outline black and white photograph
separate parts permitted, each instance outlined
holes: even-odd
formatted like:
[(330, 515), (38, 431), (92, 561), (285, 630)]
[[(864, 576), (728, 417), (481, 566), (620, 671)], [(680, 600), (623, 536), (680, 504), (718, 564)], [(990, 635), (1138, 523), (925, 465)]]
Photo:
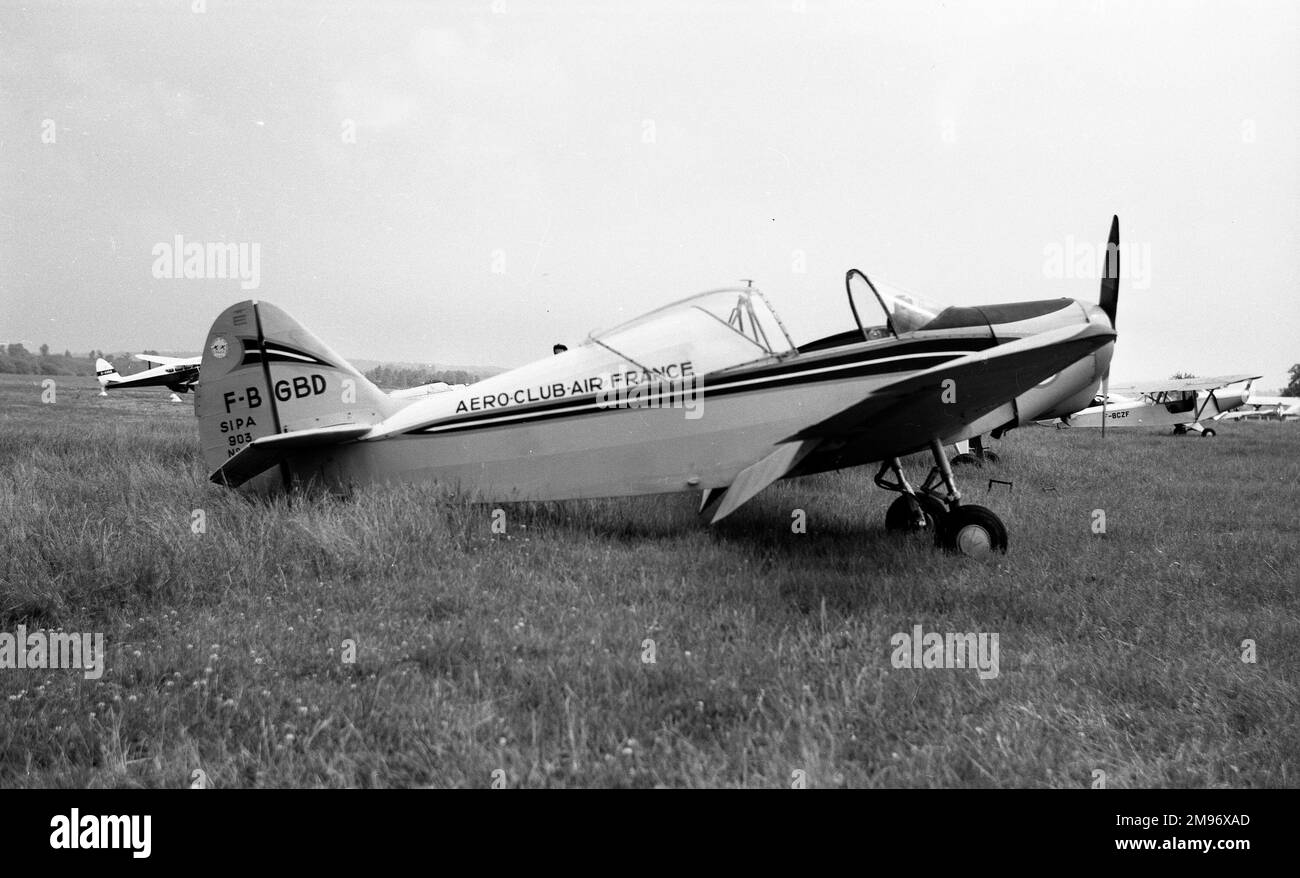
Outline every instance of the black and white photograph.
[[(1252, 791), (1300, 786), (1300, 4), (1278, 0), (977, 0), (973, 2), (406, 0), (0, 0), (0, 788), (9, 809), (34, 791), (297, 789), (938, 789)], [(1093, 833), (1096, 849), (1203, 853), (1225, 866), (1252, 847), (1249, 810), (1121, 807)], [(33, 847), (52, 853), (109, 846), (149, 858), (146, 823), (64, 797)]]

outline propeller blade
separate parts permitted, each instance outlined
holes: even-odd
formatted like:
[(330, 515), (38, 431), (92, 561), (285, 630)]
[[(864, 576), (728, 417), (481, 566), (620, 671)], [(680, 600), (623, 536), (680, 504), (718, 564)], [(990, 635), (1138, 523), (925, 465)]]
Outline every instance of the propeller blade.
[(1118, 216), (1114, 215), (1107, 245), (1106, 257), (1103, 264), (1099, 304), (1115, 328), (1118, 300), (1118, 292), (1120, 275), (1119, 224)]

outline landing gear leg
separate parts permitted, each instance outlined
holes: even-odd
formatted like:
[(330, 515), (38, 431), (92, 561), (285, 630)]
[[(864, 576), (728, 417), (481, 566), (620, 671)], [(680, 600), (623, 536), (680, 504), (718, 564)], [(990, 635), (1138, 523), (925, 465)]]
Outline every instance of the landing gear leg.
[(948, 511), (937, 533), (938, 544), (949, 551), (969, 555), (982, 555), (994, 552), (1006, 552), (1008, 543), (1005, 525), (993, 511), (980, 505), (962, 505), (960, 493), (955, 483), (951, 467), (939, 441), (935, 439), (930, 442), (935, 465), (922, 487), (922, 494), (927, 495), (938, 478), (947, 492)]
[(997, 463), (1000, 457), (991, 449), (986, 449), (981, 436), (977, 435), (970, 440), (970, 444), (972, 452), (979, 460), (990, 463)]
[[(883, 489), (901, 494), (888, 508), (885, 519), (886, 529), (890, 531), (927, 531), (937, 534), (940, 525), (947, 513), (947, 508), (938, 498), (926, 493), (918, 494), (906, 478), (898, 458), (893, 458), (883, 463), (875, 478), (876, 484)], [(886, 478), (886, 473), (891, 473), (894, 480), (889, 482)]]

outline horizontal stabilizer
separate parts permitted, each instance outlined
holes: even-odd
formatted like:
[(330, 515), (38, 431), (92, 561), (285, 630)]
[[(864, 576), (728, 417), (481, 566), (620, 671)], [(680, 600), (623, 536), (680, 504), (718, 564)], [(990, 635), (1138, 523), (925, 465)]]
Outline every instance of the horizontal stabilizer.
[(209, 478), (213, 482), (236, 487), (278, 464), (288, 453), (306, 448), (336, 445), (356, 440), (371, 430), (370, 426), (346, 424), (270, 435), (259, 438), (225, 461)]

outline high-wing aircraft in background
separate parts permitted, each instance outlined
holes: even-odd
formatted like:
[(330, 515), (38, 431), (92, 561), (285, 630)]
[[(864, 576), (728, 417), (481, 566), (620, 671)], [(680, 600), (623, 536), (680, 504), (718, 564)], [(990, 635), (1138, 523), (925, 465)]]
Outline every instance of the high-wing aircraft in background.
[(101, 395), (106, 395), (107, 390), (161, 386), (178, 393), (187, 393), (198, 380), (201, 357), (179, 358), (145, 354), (135, 354), (134, 359), (154, 364), (153, 368), (128, 376), (121, 376), (113, 365), (103, 358), (96, 360), (96, 374), (101, 387)]
[[(1074, 427), (1172, 426), (1175, 434), (1193, 432), (1211, 438), (1217, 433), (1213, 428), (1204, 426), (1200, 423), (1237, 408), (1251, 399), (1250, 392), (1253, 381), (1262, 376), (1242, 374), (1206, 378), (1168, 379), (1110, 388), (1110, 395), (1098, 396), (1092, 405), (1061, 420), (1063, 424)], [(1225, 392), (1224, 388), (1247, 381), (1244, 387)]]
[(1300, 397), (1262, 396), (1252, 393), (1242, 407), (1234, 411), (1222, 415), (1215, 420), (1272, 420), (1289, 421), (1300, 420)]

